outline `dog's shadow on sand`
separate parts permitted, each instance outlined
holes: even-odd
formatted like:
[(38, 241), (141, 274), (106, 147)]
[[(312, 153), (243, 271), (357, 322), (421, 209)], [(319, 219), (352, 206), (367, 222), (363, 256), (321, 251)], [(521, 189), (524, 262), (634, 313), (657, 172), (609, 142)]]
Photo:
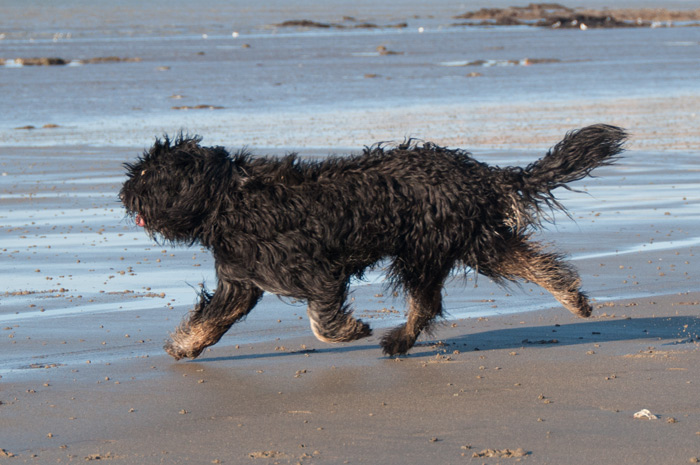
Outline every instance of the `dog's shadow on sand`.
[(228, 361), (276, 358), (294, 356), (304, 356), (308, 354), (321, 354), (344, 353), (348, 353), (356, 351), (365, 351), (379, 348), (379, 344), (367, 344), (357, 345), (345, 344), (342, 346), (335, 346), (298, 350), (278, 351), (263, 353), (250, 354), (227, 356), (213, 357), (209, 357), (205, 359), (197, 359), (190, 362), (199, 363), (223, 361)]
[(420, 352), (420, 347), (413, 348), (413, 356), (433, 356), (437, 353), (444, 353), (446, 348), (462, 352), (528, 348), (545, 348), (553, 346), (570, 346), (611, 342), (632, 341), (648, 341), (649, 345), (662, 346), (695, 343), (700, 345), (700, 318), (688, 316), (675, 316), (673, 317), (613, 319), (599, 319), (572, 323), (541, 326), (513, 326), (472, 333), (444, 340), (440, 343), (422, 343), (421, 346), (429, 345), (432, 350)]
[[(513, 326), (471, 333), (449, 338), (421, 341), (404, 357), (408, 359), (430, 357), (440, 354), (450, 353), (456, 350), (462, 352), (520, 349), (524, 347), (545, 349), (554, 346), (569, 346), (626, 341), (647, 341), (651, 347), (695, 344), (700, 348), (700, 318), (688, 316), (668, 317), (616, 319), (598, 319), (573, 323), (538, 326)], [(344, 344), (340, 346), (329, 346), (311, 349), (215, 357), (197, 360), (198, 363), (274, 358), (313, 354), (317, 355), (379, 350), (379, 344)], [(395, 358), (381, 356), (386, 359)], [(436, 328), (437, 336), (440, 330)]]

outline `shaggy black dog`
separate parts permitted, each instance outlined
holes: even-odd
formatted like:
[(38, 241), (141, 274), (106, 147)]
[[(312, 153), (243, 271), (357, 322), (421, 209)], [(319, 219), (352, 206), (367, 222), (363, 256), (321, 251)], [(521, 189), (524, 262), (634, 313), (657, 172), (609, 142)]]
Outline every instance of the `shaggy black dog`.
[(524, 168), (491, 166), (474, 160), (468, 152), (443, 148), (431, 143), (408, 143), (389, 150), (376, 145), (355, 156), (332, 157), (320, 162), (304, 161), (293, 155), (280, 158), (257, 158), (244, 151), (231, 155), (223, 148), (199, 146), (200, 138), (181, 137), (159, 141), (134, 164), (126, 164), (128, 178), (119, 193), (128, 214), (151, 234), (181, 245), (199, 243), (211, 250), (215, 259), (218, 284), (214, 293), (202, 292), (200, 301), (164, 348), (176, 359), (197, 357), (206, 347), (216, 343), (234, 323), (249, 314), (264, 292), (306, 300), (312, 329), (317, 338), (326, 342), (352, 341), (372, 334), (369, 325), (353, 317), (347, 301), (349, 281), (380, 260), (387, 259), (389, 283), (406, 294), (408, 303), (407, 322), (385, 334), (380, 343), (386, 355), (405, 354), (443, 311), (441, 293), (444, 280), (455, 266), (472, 270), (500, 282), (523, 279), (541, 285), (574, 314), (585, 318), (592, 312), (575, 269), (529, 238), (530, 230), (539, 226), (544, 214), (553, 208), (562, 209), (551, 190), (587, 176), (595, 167), (611, 163), (621, 151), (626, 135), (621, 128), (598, 124), (571, 132), (542, 158)]

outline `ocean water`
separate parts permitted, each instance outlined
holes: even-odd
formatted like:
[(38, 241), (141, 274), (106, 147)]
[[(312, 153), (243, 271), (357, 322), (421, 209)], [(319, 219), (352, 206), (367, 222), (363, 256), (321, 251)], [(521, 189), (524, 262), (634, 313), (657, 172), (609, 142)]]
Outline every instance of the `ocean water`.
[[(36, 1), (4, 0), (0, 18), (0, 57), (7, 63), (0, 68), (0, 92), (3, 96), (0, 117), (0, 145), (90, 145), (143, 147), (156, 135), (182, 130), (203, 134), (209, 143), (266, 147), (358, 147), (375, 142), (371, 137), (416, 137), (436, 139), (489, 124), (489, 115), (508, 114), (512, 105), (538, 105), (584, 99), (675, 97), (698, 93), (700, 27), (591, 30), (552, 30), (523, 27), (461, 27), (453, 16), (484, 6), (475, 2), (361, 1), (249, 2), (121, 1), (115, 2), (70, 0), (49, 5)], [(369, 22), (383, 27), (406, 22), (406, 28), (347, 29), (285, 28), (272, 26), (294, 18), (349, 25)], [(457, 113), (457, 123), (448, 127), (421, 121), (421, 112)], [(18, 66), (17, 58), (58, 57), (68, 61), (68, 66)], [(81, 60), (116, 56), (127, 61), (80, 65)], [(385, 122), (409, 114), (414, 120), (398, 127)], [(470, 122), (472, 111), (487, 106), (487, 116)], [(667, 7), (689, 7), (689, 2), (668, 2)], [(629, 6), (647, 6), (646, 2), (629, 2)], [(511, 5), (505, 1), (488, 3), (493, 6)], [(596, 1), (585, 5), (598, 8), (604, 4)], [(527, 59), (545, 61), (527, 66)], [(378, 46), (394, 54), (382, 55)], [(216, 109), (174, 109), (203, 107)]]

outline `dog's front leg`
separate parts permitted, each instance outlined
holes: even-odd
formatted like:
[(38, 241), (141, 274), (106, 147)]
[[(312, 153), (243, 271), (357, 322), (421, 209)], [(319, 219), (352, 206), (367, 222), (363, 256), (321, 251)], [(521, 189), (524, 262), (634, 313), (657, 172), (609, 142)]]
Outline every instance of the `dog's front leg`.
[(236, 321), (247, 315), (262, 297), (263, 291), (253, 285), (235, 282), (228, 282), (220, 280), (216, 290), (213, 295), (203, 291), (198, 304), (171, 336), (171, 340), (165, 345), (164, 349), (177, 360), (184, 358), (196, 358), (207, 347), (216, 343)]

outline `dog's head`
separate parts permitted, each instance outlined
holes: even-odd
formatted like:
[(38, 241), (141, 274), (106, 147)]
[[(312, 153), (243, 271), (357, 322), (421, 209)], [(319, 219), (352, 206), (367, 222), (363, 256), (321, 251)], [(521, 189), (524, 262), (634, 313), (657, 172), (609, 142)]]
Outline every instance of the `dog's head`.
[(146, 152), (134, 163), (125, 163), (127, 178), (123, 185), (119, 195), (128, 215), (132, 218), (138, 226), (144, 227), (151, 236), (159, 236), (170, 242), (192, 244), (201, 238), (201, 233), (210, 228), (219, 205), (220, 189), (231, 178), (232, 162), (227, 151), (221, 147), (200, 147), (200, 137), (187, 137), (181, 135), (172, 142), (167, 136), (162, 140), (157, 140), (152, 148)]

